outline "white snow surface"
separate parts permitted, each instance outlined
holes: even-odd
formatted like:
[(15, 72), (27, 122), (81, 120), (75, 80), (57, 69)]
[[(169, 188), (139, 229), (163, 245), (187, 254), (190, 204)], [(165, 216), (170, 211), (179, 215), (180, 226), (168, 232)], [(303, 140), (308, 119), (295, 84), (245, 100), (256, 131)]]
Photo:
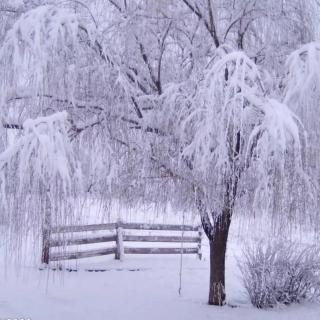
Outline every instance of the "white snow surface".
[[(4, 245), (0, 243), (0, 319), (15, 318), (38, 320), (85, 320), (90, 319), (103, 320), (107, 319), (116, 320), (162, 320), (166, 319), (183, 320), (206, 319), (229, 320), (283, 319), (298, 320), (304, 319), (313, 320), (318, 320), (320, 315), (320, 305), (308, 303), (266, 310), (255, 309), (250, 303), (246, 295), (242, 284), (237, 262), (241, 254), (242, 246), (246, 237), (251, 234), (255, 237), (260, 231), (252, 226), (252, 231), (240, 232), (235, 222), (231, 231), (227, 253), (226, 284), (228, 305), (221, 307), (207, 306), (207, 301), (209, 278), (209, 252), (208, 244), (205, 238), (202, 246), (203, 257), (201, 261), (194, 255), (183, 255), (182, 286), (182, 295), (178, 295), (180, 255), (125, 255), (124, 261), (116, 261), (112, 255), (66, 262), (62, 267), (76, 269), (76, 272), (39, 270), (40, 252), (31, 252), (26, 258), (21, 260), (22, 266), (18, 268), (3, 262), (6, 253)], [(105, 272), (89, 272), (88, 269), (105, 269)], [(155, 222), (172, 222), (162, 218)], [(154, 219), (149, 216), (149, 222)]]

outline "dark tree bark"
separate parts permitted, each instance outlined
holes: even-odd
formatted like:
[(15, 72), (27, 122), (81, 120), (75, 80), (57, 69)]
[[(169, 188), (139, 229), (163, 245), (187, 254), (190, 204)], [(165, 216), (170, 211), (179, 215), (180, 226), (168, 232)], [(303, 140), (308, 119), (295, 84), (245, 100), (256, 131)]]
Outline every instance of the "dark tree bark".
[(203, 195), (198, 192), (196, 202), (197, 207), (200, 213), (203, 228), (209, 240), (210, 248), (210, 274), (209, 293), (208, 304), (220, 306), (224, 305), (226, 301), (225, 284), (225, 266), (227, 243), (229, 231), (236, 193), (237, 185), (237, 179), (231, 183), (227, 183), (224, 198), (224, 205), (221, 214), (212, 213), (213, 219), (214, 219), (212, 224), (210, 220), (207, 208), (206, 208), (202, 199)]
[(44, 206), (43, 211), (44, 209), (44, 219), (42, 229), (42, 251), (41, 262), (44, 264), (49, 264), (50, 256), (50, 247), (51, 227), (51, 205), (50, 200), (49, 191), (48, 189), (45, 193)]
[(209, 292), (208, 305), (214, 305), (221, 306), (225, 304), (226, 297), (225, 290), (225, 268), (226, 252), (229, 229), (231, 222), (231, 208), (224, 208), (223, 212), (215, 222), (213, 226), (213, 238), (210, 240), (209, 238), (210, 248), (210, 279)]

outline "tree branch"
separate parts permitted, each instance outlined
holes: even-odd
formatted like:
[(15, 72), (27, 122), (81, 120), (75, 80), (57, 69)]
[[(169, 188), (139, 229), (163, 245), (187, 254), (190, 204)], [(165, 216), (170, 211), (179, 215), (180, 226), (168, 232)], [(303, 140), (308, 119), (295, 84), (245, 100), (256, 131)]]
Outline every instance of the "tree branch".
[[(213, 29), (211, 29), (211, 27), (208, 22), (203, 15), (200, 10), (196, 3), (196, 5), (194, 6), (187, 0), (182, 0), (185, 5), (201, 20), (202, 20), (205, 26), (212, 38), (216, 47), (218, 48), (220, 44), (219, 41), (216, 31), (216, 29), (213, 22)], [(211, 7), (211, 2), (210, 4), (210, 9)], [(213, 15), (212, 17), (212, 22), (213, 20)]]

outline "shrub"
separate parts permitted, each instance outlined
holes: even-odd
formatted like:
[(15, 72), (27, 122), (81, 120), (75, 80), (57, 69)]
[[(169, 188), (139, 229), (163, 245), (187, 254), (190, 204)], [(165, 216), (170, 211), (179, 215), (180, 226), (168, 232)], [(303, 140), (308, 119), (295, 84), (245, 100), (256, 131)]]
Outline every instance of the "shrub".
[(267, 244), (260, 242), (254, 247), (247, 247), (244, 251), (244, 259), (239, 264), (242, 274), (245, 288), (253, 305), (258, 308), (269, 308), (279, 304), (286, 305), (293, 303), (299, 303), (305, 300), (319, 301), (320, 295), (320, 262), (319, 249), (310, 246), (302, 249), (295, 245), (291, 244), (287, 245), (277, 242), (271, 242)]

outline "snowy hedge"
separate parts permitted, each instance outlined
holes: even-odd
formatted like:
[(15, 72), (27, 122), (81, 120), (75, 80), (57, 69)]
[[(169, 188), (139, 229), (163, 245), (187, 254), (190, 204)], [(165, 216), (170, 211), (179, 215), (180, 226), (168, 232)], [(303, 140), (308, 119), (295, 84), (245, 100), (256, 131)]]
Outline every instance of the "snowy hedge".
[(277, 242), (264, 243), (260, 242), (256, 246), (248, 247), (244, 250), (244, 259), (239, 263), (243, 278), (245, 288), (253, 305), (258, 308), (271, 308), (277, 305), (288, 305), (292, 303), (299, 303), (306, 300), (313, 301), (320, 301), (320, 263), (319, 248), (312, 247), (300, 248), (292, 244), (285, 244)]

